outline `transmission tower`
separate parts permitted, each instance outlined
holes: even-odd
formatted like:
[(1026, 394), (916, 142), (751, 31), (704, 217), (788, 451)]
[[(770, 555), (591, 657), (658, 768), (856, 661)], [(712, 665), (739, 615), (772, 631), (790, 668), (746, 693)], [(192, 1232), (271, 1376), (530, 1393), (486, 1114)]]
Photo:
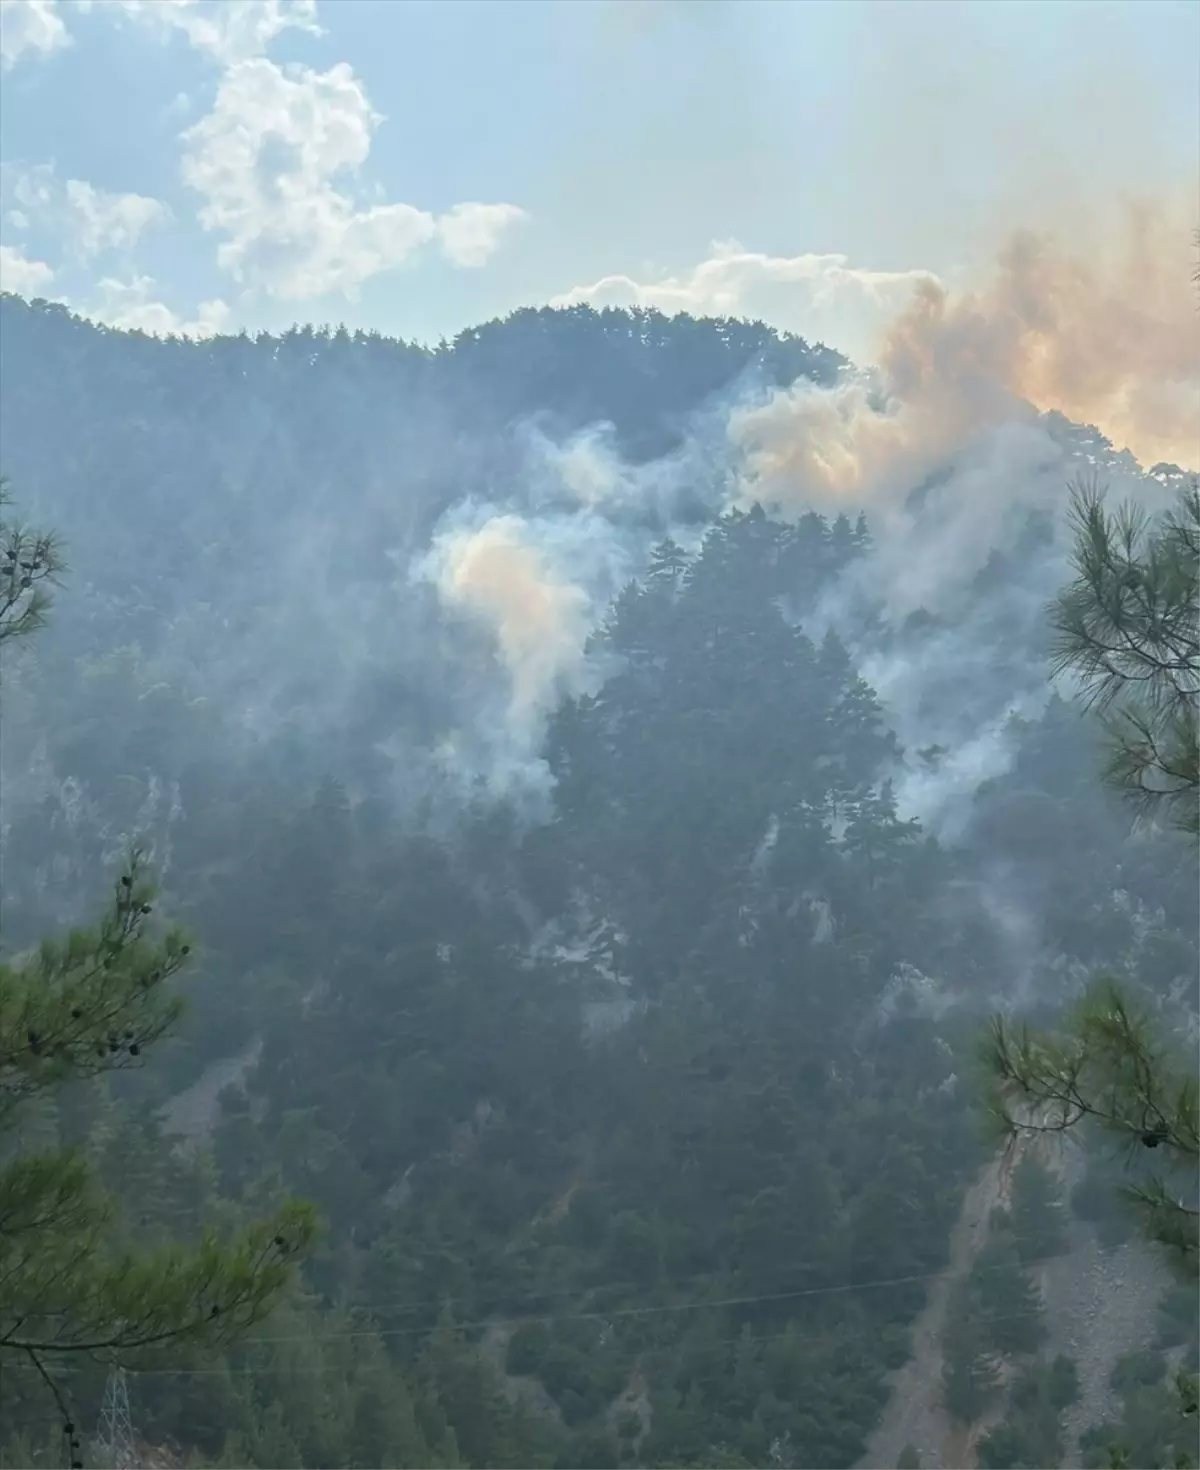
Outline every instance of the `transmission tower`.
[(95, 1456), (98, 1464), (109, 1470), (137, 1470), (138, 1461), (134, 1446), (126, 1373), (124, 1368), (116, 1367), (109, 1371), (95, 1443)]

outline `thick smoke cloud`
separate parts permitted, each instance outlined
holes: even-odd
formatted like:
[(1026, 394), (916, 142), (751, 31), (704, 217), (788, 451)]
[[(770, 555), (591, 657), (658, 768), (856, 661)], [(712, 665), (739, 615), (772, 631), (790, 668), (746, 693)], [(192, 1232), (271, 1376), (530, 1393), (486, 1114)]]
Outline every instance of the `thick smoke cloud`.
[(1118, 448), (1128, 448), (1145, 466), (1166, 460), (1192, 467), (1200, 464), (1200, 366), (1186, 227), (1164, 206), (1129, 205), (1117, 241), (1087, 260), (1070, 255), (1052, 237), (1020, 231), (1002, 248), (991, 283), (980, 291), (954, 295), (934, 280), (922, 281), (881, 344), (876, 375), (855, 376), (829, 394), (800, 387), (733, 416), (731, 431), (748, 455), (749, 490), (787, 510), (789, 503), (875, 503), (917, 483), (980, 432), (1004, 424), (1033, 420), (1035, 410), (1058, 411), (1075, 422), (1097, 426)]
[[(562, 694), (592, 691), (608, 672), (587, 649), (588, 635), (664, 535), (691, 549), (720, 511), (758, 501), (784, 518), (866, 510), (874, 546), (805, 618), (812, 637), (835, 628), (880, 696), (908, 754), (896, 782), (903, 809), (953, 836), (980, 781), (1003, 772), (1010, 758), (1009, 715), (1034, 715), (1048, 696), (1044, 607), (1066, 573), (1065, 483), (1077, 469), (1098, 469), (1120, 491), (1162, 500), (1166, 493), (1123, 448), (1127, 438), (1145, 452), (1185, 436), (1196, 365), (1183, 349), (1195, 325), (1185, 229), (1155, 232), (1167, 211), (1131, 211), (1121, 249), (1074, 260), (1053, 239), (1015, 236), (999, 255), (992, 282), (966, 294), (923, 280), (880, 344), (874, 368), (845, 371), (833, 386), (765, 390), (757, 379), (734, 384), (693, 418), (675, 451), (636, 463), (623, 456), (615, 430), (601, 422), (564, 436), (542, 420), (464, 434), (448, 408), (431, 407), (330, 482), (308, 485), (308, 467), (256, 404), (245, 426), (228, 425), (220, 441), (224, 477), (245, 487), (246, 518), (233, 539), (218, 501), (189, 504), (186, 543), (197, 548), (195, 565), (168, 580), (174, 605), (135, 655), (141, 683), (184, 690), (190, 712), (174, 753), (185, 763), (221, 740), (232, 762), (269, 750), (282, 734), (305, 779), (369, 764), (405, 812), (434, 800), (456, 809), (465, 793), (509, 796), (542, 813), (551, 786), (542, 753), (546, 721)], [(79, 546), (109, 547), (107, 527), (78, 519), (49, 514)], [(252, 488), (265, 433), (283, 462), (268, 498)], [(11, 803), (31, 751), (14, 734), (6, 760)], [(1052, 411), (1059, 407), (1114, 434), (1116, 449)], [(42, 646), (69, 635), (72, 589)]]
[(512, 679), (508, 718), (515, 737), (532, 740), (537, 732), (537, 723), (579, 655), (599, 609), (585, 587), (568, 580), (551, 562), (545, 528), (512, 514), (488, 514), (477, 527), (441, 530), (424, 565), (448, 608), (461, 608), (488, 624), (494, 632), (498, 651)]
[[(814, 637), (833, 627), (847, 640), (910, 750), (945, 745), (945, 755), (899, 773), (904, 808), (946, 831), (956, 827), (975, 788), (1009, 763), (1008, 717), (1035, 714), (1049, 695), (1043, 640), (1045, 605), (1069, 570), (1063, 518), (1067, 481), (1081, 470), (1099, 471), (1117, 491), (1161, 503), (1158, 482), (1143, 476), (1127, 445), (1150, 462), (1173, 452), (1194, 465), (1199, 381), (1186, 235), (1165, 205), (1128, 207), (1115, 244), (1081, 260), (1048, 236), (1018, 233), (1000, 251), (991, 282), (976, 291), (953, 294), (936, 281), (922, 280), (880, 344), (877, 368), (848, 372), (830, 389), (804, 382), (764, 396), (745, 386), (699, 420), (687, 446), (668, 460), (634, 468), (622, 463), (603, 425), (556, 444), (532, 429), (523, 437), (524, 469), (510, 500), (467, 529), (458, 518), (437, 537), (430, 567), (444, 606), (469, 609), (490, 627), (511, 685), (507, 731), (528, 754), (557, 692), (587, 682), (584, 636), (622, 580), (637, 573), (651, 545), (665, 533), (694, 543), (695, 525), (681, 513), (688, 494), (716, 512), (757, 502), (787, 519), (811, 510), (869, 514), (873, 553), (842, 578), (809, 622)], [(1067, 419), (1099, 427), (1081, 434)]]

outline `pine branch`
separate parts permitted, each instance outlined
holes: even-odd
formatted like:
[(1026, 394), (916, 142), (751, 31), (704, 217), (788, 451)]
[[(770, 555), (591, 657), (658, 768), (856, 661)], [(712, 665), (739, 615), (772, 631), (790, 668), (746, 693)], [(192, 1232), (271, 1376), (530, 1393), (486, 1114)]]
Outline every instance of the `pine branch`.
[(1075, 579), (1063, 590), (1052, 609), (1054, 672), (1072, 672), (1082, 682), (1084, 703), (1104, 716), (1111, 748), (1104, 778), (1132, 799), (1143, 816), (1162, 809), (1183, 831), (1200, 836), (1200, 634), (1197, 594), (1200, 569), (1200, 490), (1195, 483), (1181, 495), (1177, 508), (1152, 525), (1142, 509), (1128, 504), (1110, 513), (1104, 506), (1104, 491), (1093, 479), (1073, 485), (1071, 515), (1075, 533)]
[(73, 932), (63, 944), (44, 941), (34, 957), (14, 964), (0, 964), (0, 1123), (21, 1103), (71, 1077), (83, 1078), (137, 1065), (144, 1048), (161, 1037), (181, 1015), (181, 1001), (164, 995), (164, 985), (186, 963), (192, 948), (180, 929), (170, 928), (159, 941), (151, 942), (146, 929), (156, 891), (145, 878), (145, 857), (135, 848), (118, 880), (108, 912), (93, 930)]
[[(315, 1223), (312, 1207), (294, 1202), (225, 1245), (210, 1231), (195, 1250), (172, 1247), (153, 1253), (117, 1252), (113, 1230), (114, 1203), (77, 1150), (51, 1150), (15, 1153), (0, 1168), (0, 1371), (14, 1354), (32, 1362), (60, 1408), (75, 1465), (81, 1455), (67, 1403), (42, 1356), (102, 1353), (118, 1357), (185, 1342), (213, 1348), (231, 1343), (267, 1313), (290, 1278), (293, 1260), (313, 1239)], [(135, 848), (119, 876), (108, 909), (93, 929), (73, 931), (64, 942), (44, 941), (34, 954), (0, 965), (0, 1142), (24, 1104), (72, 1079), (85, 1079), (137, 1064), (144, 1047), (159, 1039), (179, 1016), (182, 1003), (164, 988), (189, 957), (190, 944), (176, 927), (153, 938), (149, 926), (155, 895), (141, 850)], [(56, 539), (0, 520), (0, 643), (31, 632), (42, 624), (49, 600), (45, 589), (63, 568)], [(0, 481), (0, 507), (9, 503)]]
[[(59, 540), (53, 533), (33, 532), (0, 516), (0, 646), (9, 640), (29, 635), (44, 625), (51, 602), (47, 587), (60, 585), (60, 576), (66, 569)], [(0, 477), (0, 512), (11, 502), (5, 481)]]
[[(1120, 1140), (1155, 1152), (1163, 1161), (1163, 1175), (1181, 1174), (1193, 1185), (1200, 1156), (1200, 1112), (1197, 1082), (1186, 1065), (1152, 1043), (1150, 1020), (1133, 1013), (1118, 988), (1103, 982), (1091, 990), (1057, 1036), (1011, 1026), (1002, 1018), (995, 1018), (980, 1051), (989, 1083), (986, 1108), (1002, 1135), (1065, 1134), (1088, 1120)], [(1127, 1196), (1142, 1210), (1150, 1236), (1173, 1249), (1193, 1273), (1198, 1267), (1200, 1212), (1167, 1186), (1166, 1176), (1126, 1189)]]
[(84, 1250), (73, 1250), (60, 1271), (46, 1261), (45, 1245), (24, 1257), (28, 1272), (8, 1280), (0, 1320), (0, 1352), (108, 1354), (124, 1359), (136, 1352), (184, 1342), (212, 1349), (234, 1342), (267, 1313), (289, 1278), (292, 1260), (312, 1243), (316, 1219), (310, 1206), (292, 1203), (280, 1210), (273, 1219), (250, 1227), (236, 1242), (225, 1246), (210, 1233), (194, 1252), (173, 1246), (149, 1256), (129, 1254), (106, 1264), (95, 1233)]

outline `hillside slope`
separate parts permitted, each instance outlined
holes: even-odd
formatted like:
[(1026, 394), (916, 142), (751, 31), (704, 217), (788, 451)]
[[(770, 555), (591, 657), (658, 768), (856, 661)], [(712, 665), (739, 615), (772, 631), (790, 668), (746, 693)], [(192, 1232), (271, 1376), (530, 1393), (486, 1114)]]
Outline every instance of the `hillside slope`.
[[(982, 1411), (948, 1424), (939, 1398), (951, 1331), (1003, 1379), (985, 1412), (1007, 1413), (1009, 1388), (1056, 1343), (1074, 1355), (1089, 1415), (1108, 1361), (1074, 1352), (1059, 1265), (1023, 1255), (1020, 1227), (989, 1218), (999, 1178), (979, 1142), (968, 1079), (979, 1022), (997, 1004), (1048, 1015), (1099, 966), (1116, 969), (1173, 1023), (1197, 959), (1197, 866), (1170, 836), (1137, 834), (1097, 784), (1089, 727), (1049, 689), (1040, 640), (1045, 596), (1064, 566), (1060, 477), (1089, 456), (1151, 497), (1165, 491), (1092, 434), (1059, 422), (1022, 423), (1023, 478), (1003, 502), (1011, 434), (971, 446), (892, 505), (768, 511), (751, 499), (731, 422), (782, 393), (837, 393), (841, 359), (760, 327), (625, 313), (520, 313), (435, 352), (340, 334), (156, 344), (5, 298), (0, 305), (0, 442), (17, 497), (66, 536), (71, 573), (45, 635), (5, 672), (1, 846), (7, 943), (23, 942), (85, 909), (127, 835), (151, 842), (169, 909), (200, 935), (186, 1027), (142, 1071), (61, 1110), (55, 1126), (90, 1146), (147, 1238), (258, 1211), (284, 1190), (314, 1198), (327, 1223), (301, 1292), (252, 1345), (217, 1364), (136, 1365), (140, 1430), (212, 1464), (721, 1465), (894, 1463), (902, 1448), (976, 1444)], [(40, 1433), (35, 1385), (0, 1386), (4, 1424)], [(172, 1100), (201, 1148), (174, 1150), (160, 1112)], [(950, 567), (945, 533), (977, 527)], [(80, 1375), (83, 1409), (103, 1387)]]

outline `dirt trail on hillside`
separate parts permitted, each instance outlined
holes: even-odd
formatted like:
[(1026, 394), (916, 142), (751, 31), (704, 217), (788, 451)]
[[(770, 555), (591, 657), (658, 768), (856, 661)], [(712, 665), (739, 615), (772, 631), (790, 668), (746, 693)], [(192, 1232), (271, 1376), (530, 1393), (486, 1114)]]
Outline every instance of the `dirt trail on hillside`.
[[(1108, 1379), (1120, 1355), (1148, 1346), (1153, 1342), (1158, 1299), (1169, 1278), (1163, 1262), (1146, 1242), (1137, 1238), (1113, 1251), (1102, 1251), (1090, 1226), (1071, 1219), (1068, 1252), (1042, 1263), (1035, 1274), (1042, 1296), (1049, 1339), (1042, 1354), (1046, 1360), (1061, 1352), (1077, 1360), (1081, 1398), (1064, 1414), (1065, 1467), (1079, 1466), (1078, 1440), (1084, 1429), (1114, 1414), (1116, 1405)], [(914, 1325), (910, 1360), (891, 1378), (892, 1393), (858, 1470), (881, 1470), (895, 1466), (906, 1445), (916, 1447), (925, 1470), (970, 1470), (976, 1463), (976, 1447), (982, 1434), (1003, 1416), (1003, 1401), (972, 1427), (955, 1424), (942, 1407), (942, 1340), (950, 1297), (986, 1244), (991, 1210), (1008, 1204), (1013, 1170), (1031, 1143), (1027, 1142), (988, 1165), (967, 1193), (951, 1236), (949, 1265), (931, 1285), (926, 1305)], [(1058, 1174), (1065, 1197), (1084, 1169), (1082, 1155), (1042, 1146), (1037, 1154)]]
[(942, 1406), (942, 1340), (950, 1298), (956, 1286), (967, 1276), (986, 1242), (991, 1212), (1004, 1201), (1017, 1157), (1015, 1150), (990, 1162), (967, 1192), (950, 1238), (950, 1256), (946, 1269), (931, 1283), (926, 1304), (914, 1324), (910, 1359), (891, 1376), (891, 1397), (859, 1463), (860, 1470), (879, 1470), (895, 1466), (904, 1448), (910, 1444), (918, 1450), (922, 1467), (963, 1467), (968, 1439), (962, 1427), (954, 1424)]

